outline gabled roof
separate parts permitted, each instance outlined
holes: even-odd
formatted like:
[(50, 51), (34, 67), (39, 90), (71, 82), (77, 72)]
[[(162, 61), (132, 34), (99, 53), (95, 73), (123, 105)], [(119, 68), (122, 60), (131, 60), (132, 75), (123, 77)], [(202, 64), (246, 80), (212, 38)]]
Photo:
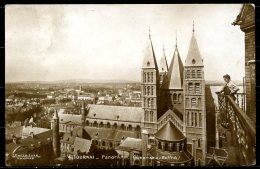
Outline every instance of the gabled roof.
[(78, 152), (78, 151), (82, 153), (84, 152), (88, 153), (91, 146), (92, 142), (93, 141), (85, 139), (77, 137), (76, 136), (73, 146), (74, 149), (73, 154), (75, 154), (75, 156)]
[(89, 140), (91, 140), (91, 137), (85, 129), (86, 128), (84, 128), (80, 126), (76, 127), (75, 127), (72, 132), (72, 135), (78, 137)]
[(185, 62), (185, 66), (203, 66), (203, 61), (201, 57), (201, 56), (197, 42), (194, 31), (192, 34), (192, 38), (191, 39), (189, 48), (187, 57)]
[(146, 41), (146, 46), (143, 52), (144, 56), (143, 61), (142, 68), (151, 68), (158, 69), (158, 68), (155, 56), (153, 47), (151, 38), (149, 35), (149, 38), (147, 42)]
[(160, 72), (168, 72), (168, 65), (165, 53), (164, 48), (163, 50), (162, 57), (160, 61), (159, 73)]
[(134, 138), (128, 137), (117, 147), (115, 148), (118, 150), (129, 151), (131, 150), (142, 151), (142, 139), (138, 138)]
[(183, 64), (180, 57), (177, 46), (176, 46), (174, 54), (168, 71), (167, 79), (163, 85), (163, 88), (166, 89), (182, 89), (183, 87), (183, 73), (184, 67), (183, 69)]
[(174, 125), (171, 121), (168, 121), (160, 130), (156, 132), (155, 137), (160, 140), (167, 141), (176, 141), (180, 140), (185, 139), (185, 138), (181, 131), (176, 127)]
[(124, 121), (135, 122), (140, 123), (142, 119), (143, 115), (143, 109), (140, 107), (135, 107), (117, 106), (103, 105), (99, 105), (89, 104), (89, 111), (87, 117), (88, 118), (96, 119), (113, 120), (111, 121), (117, 120)]

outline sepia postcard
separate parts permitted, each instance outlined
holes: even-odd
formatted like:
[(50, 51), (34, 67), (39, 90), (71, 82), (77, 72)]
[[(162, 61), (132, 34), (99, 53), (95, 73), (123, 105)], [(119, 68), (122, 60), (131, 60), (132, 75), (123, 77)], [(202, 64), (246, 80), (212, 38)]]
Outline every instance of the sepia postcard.
[(255, 42), (255, 4), (124, 4), (46, 5), (5, 5), (5, 165), (14, 167), (28, 166), (32, 167), (49, 166), (97, 167), (154, 166), (248, 166), (256, 165), (256, 115)]

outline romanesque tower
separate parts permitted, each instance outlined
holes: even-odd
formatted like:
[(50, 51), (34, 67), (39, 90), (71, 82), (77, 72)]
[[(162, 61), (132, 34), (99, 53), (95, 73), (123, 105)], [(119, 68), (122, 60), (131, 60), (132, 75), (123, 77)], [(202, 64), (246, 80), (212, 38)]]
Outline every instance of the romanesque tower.
[(162, 84), (164, 79), (165, 79), (165, 76), (167, 76), (168, 69), (168, 65), (165, 53), (164, 46), (163, 48), (162, 57), (161, 57), (159, 69), (160, 81), (160, 88)]
[(57, 110), (55, 110), (54, 115), (52, 121), (53, 138), (53, 149), (54, 155), (55, 157), (59, 157), (60, 155), (60, 143), (59, 128), (59, 119), (58, 115)]
[(195, 160), (195, 165), (205, 165), (206, 145), (207, 145), (206, 134), (206, 121), (205, 98), (205, 90), (204, 69), (203, 60), (201, 57), (193, 27), (192, 37), (190, 43), (188, 54), (185, 62), (184, 69), (184, 99), (185, 99), (183, 120), (184, 122), (184, 134), (187, 138), (187, 142), (191, 145), (192, 149), (191, 150)]
[(147, 130), (149, 134), (153, 134), (157, 129), (157, 108), (158, 100), (159, 80), (159, 73), (157, 64), (155, 56), (152, 42), (150, 32), (149, 30), (149, 38), (146, 44), (146, 46), (144, 50), (144, 56), (142, 66), (141, 77), (142, 87), (141, 85), (142, 95), (142, 107), (144, 111), (144, 117), (142, 123), (142, 128)]

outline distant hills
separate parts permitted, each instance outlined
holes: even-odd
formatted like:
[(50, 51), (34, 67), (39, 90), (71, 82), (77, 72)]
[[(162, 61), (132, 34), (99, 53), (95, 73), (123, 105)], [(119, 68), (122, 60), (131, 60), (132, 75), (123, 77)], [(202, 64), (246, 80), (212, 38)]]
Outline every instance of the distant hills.
[[(18, 83), (21, 84), (65, 84), (63, 83), (68, 84), (68, 83), (70, 84), (74, 83), (78, 84), (83, 83), (91, 84), (106, 83), (119, 83), (117, 84), (124, 83), (140, 83), (140, 81), (124, 80), (117, 80), (119, 79), (113, 80), (104, 80), (86, 79), (70, 79), (68, 80), (47, 81), (24, 81), (10, 82), (6, 82), (6, 84)], [(225, 84), (225, 82), (223, 81), (206, 81), (206, 85), (216, 86), (220, 86)], [(243, 83), (242, 81), (234, 80), (234, 83), (238, 85), (243, 85)]]

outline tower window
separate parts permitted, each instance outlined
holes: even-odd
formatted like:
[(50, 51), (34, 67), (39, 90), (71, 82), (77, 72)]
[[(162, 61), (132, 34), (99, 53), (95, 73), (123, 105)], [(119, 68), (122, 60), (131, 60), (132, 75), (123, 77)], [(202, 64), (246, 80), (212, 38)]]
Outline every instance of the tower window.
[(186, 122), (189, 127), (190, 123), (189, 120), (190, 122), (190, 117), (189, 119), (190, 114), (191, 113), (187, 112), (187, 122)]
[(147, 89), (147, 95), (150, 95), (150, 86), (148, 86)]
[(200, 139), (198, 139), (198, 147), (202, 146), (200, 144)]
[(146, 85), (144, 88), (144, 95), (146, 95)]
[(151, 108), (155, 107), (154, 106), (154, 103), (152, 97), (151, 99)]
[(195, 64), (196, 62), (194, 58), (192, 61), (192, 64)]
[(188, 90), (189, 92), (193, 92), (193, 83), (188, 83)]
[(143, 102), (145, 108), (146, 106), (146, 98), (144, 98), (144, 104)]
[(187, 77), (185, 78), (190, 78), (190, 70), (187, 70), (186, 75)]
[(198, 103), (197, 107), (200, 108), (201, 108), (201, 98), (198, 98)]
[(201, 113), (199, 113), (199, 127), (202, 127), (202, 120)]
[(151, 72), (151, 82), (153, 82), (153, 72)]
[(195, 126), (197, 126), (197, 113), (195, 113)]
[(191, 108), (195, 108), (196, 106), (196, 98), (192, 98), (191, 101)]
[(151, 95), (153, 95), (153, 85), (151, 88)]
[(195, 92), (196, 94), (200, 93), (200, 85), (201, 84), (197, 83), (195, 85)]
[(148, 121), (148, 111), (145, 111), (145, 117), (144, 121)]
[(151, 106), (151, 102), (149, 97), (148, 99), (148, 106), (150, 109)]
[(153, 122), (153, 111), (151, 111), (150, 114), (150, 122)]
[(194, 113), (192, 111), (191, 116), (191, 126), (195, 125), (194, 124), (194, 118), (193, 120), (194, 116)]
[(147, 65), (148, 66), (150, 66), (150, 62), (148, 60)]
[(195, 70), (192, 70), (192, 78), (195, 78)]
[(147, 76), (147, 81), (149, 84), (150, 80), (150, 75), (148, 71)]
[(146, 82), (146, 73), (144, 71), (144, 82)]
[(197, 70), (197, 77), (199, 78), (203, 77), (201, 75), (201, 70)]

